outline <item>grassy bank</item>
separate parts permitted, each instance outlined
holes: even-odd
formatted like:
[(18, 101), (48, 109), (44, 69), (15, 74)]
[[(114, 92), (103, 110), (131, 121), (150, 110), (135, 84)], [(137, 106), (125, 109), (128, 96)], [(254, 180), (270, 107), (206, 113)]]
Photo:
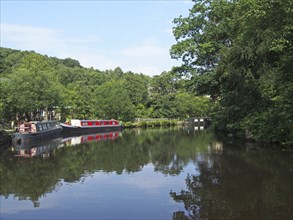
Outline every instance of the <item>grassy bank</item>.
[(140, 128), (155, 127), (169, 127), (173, 126), (182, 125), (183, 123), (183, 121), (177, 120), (154, 120), (150, 121), (146, 121), (130, 122), (124, 122), (122, 123), (125, 128), (135, 128), (142, 127)]

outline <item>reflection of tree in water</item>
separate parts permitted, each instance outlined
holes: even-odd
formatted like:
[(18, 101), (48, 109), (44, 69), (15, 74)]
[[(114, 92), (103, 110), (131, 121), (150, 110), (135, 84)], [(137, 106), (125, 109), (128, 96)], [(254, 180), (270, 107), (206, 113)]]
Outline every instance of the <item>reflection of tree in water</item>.
[(171, 191), (170, 196), (177, 202), (183, 202), (186, 210), (173, 213), (173, 219), (273, 219), (290, 219), (293, 214), (292, 208), (293, 202), (293, 188), (292, 163), (293, 155), (287, 155), (287, 157), (283, 157), (282, 152), (257, 149), (252, 150), (248, 152), (239, 149), (233, 150), (228, 148), (221, 153), (212, 153), (202, 156), (205, 158), (197, 162), (199, 172), (198, 176), (189, 174), (186, 179), (186, 189), (178, 193)]
[(155, 129), (153, 130), (125, 130), (122, 136), (113, 141), (109, 140), (97, 142), (91, 142), (72, 147), (65, 147), (55, 150), (51, 156), (44, 160), (40, 157), (30, 158), (24, 158), (6, 157), (0, 159), (0, 164), (2, 168), (0, 172), (1, 176), (0, 194), (6, 197), (13, 195), (21, 200), (30, 200), (34, 202), (35, 207), (39, 206), (38, 199), (48, 193), (58, 189), (63, 182), (81, 182), (89, 176), (98, 171), (109, 173), (115, 172), (117, 174), (137, 172), (141, 170), (146, 164), (153, 163), (155, 171), (161, 172), (167, 175), (176, 175), (180, 173), (185, 165), (189, 162), (195, 160), (197, 152), (205, 150), (209, 142), (212, 137), (210, 133), (202, 133), (195, 136), (189, 135), (185, 132), (180, 130), (164, 129)]
[(188, 175), (186, 179), (186, 185), (188, 190), (183, 190), (178, 194), (174, 192), (170, 193), (174, 200), (178, 202), (183, 201), (186, 209), (189, 215), (185, 217), (184, 212), (178, 212), (174, 213), (174, 219), (183, 219), (210, 218), (214, 218), (217, 216), (222, 216), (220, 211), (225, 210), (225, 202), (219, 198), (222, 183), (221, 182), (221, 178), (218, 176), (219, 174), (218, 170), (214, 169), (210, 169), (207, 162), (199, 162), (198, 164), (201, 175), (197, 176), (193, 175)]
[(159, 171), (165, 174), (172, 175), (179, 175), (187, 164), (192, 161), (196, 161), (196, 155), (200, 152), (204, 152), (208, 150), (208, 145), (214, 138), (211, 132), (204, 131), (198, 132), (194, 135), (189, 134), (185, 131), (177, 131), (176, 135), (172, 134), (166, 135), (162, 137), (160, 141), (157, 141), (155, 146), (151, 148), (151, 160), (155, 167), (155, 171)]
[(7, 198), (12, 195), (20, 200), (26, 200), (28, 199), (32, 201), (35, 208), (40, 206), (38, 199), (46, 193), (49, 193), (57, 189), (60, 185), (58, 175), (58, 170), (56, 171), (57, 164), (50, 158), (46, 160), (43, 160), (39, 158), (32, 158), (28, 160), (24, 160), (24, 158), (12, 158), (5, 160), (1, 160), (1, 175), (0, 194)]

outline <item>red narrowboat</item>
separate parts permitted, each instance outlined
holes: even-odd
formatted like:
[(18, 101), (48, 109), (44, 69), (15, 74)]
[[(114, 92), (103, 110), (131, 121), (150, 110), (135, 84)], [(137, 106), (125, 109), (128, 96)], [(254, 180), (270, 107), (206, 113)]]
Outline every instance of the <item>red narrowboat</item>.
[(62, 131), (64, 133), (72, 133), (70, 134), (79, 133), (87, 133), (100, 132), (104, 132), (117, 131), (122, 130), (123, 126), (118, 121), (114, 119), (108, 120), (85, 120), (73, 119), (68, 123), (61, 123)]

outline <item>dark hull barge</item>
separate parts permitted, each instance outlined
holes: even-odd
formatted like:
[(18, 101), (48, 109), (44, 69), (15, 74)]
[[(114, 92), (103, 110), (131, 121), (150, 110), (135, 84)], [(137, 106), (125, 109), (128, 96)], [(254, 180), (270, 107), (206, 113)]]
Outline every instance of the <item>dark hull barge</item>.
[(13, 143), (18, 143), (18, 144), (22, 143), (22, 144), (26, 143), (37, 142), (41, 140), (48, 140), (54, 138), (60, 137), (61, 135), (61, 131), (62, 129), (60, 125), (61, 124), (56, 121), (29, 121), (31, 122), (26, 122), (18, 126), (18, 132), (13, 135)]
[(82, 120), (72, 119), (70, 123), (61, 123), (62, 131), (63, 134), (69, 133), (72, 134), (83, 134), (98, 133), (102, 132), (121, 131), (123, 128), (122, 124), (121, 126), (118, 121), (113, 119), (109, 120)]

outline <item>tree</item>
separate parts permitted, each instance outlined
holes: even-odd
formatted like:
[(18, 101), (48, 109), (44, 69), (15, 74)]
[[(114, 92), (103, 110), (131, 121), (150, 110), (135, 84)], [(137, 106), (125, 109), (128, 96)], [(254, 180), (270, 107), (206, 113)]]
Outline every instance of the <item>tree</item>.
[(134, 106), (131, 101), (127, 91), (123, 86), (122, 81), (109, 81), (100, 86), (96, 88), (95, 93), (95, 108), (97, 113), (99, 117), (104, 118), (113, 118), (128, 121), (134, 119)]
[(28, 70), (32, 72), (37, 72), (41, 71), (52, 72), (54, 71), (54, 64), (50, 58), (46, 56), (43, 56), (34, 52), (30, 52), (26, 54), (25, 54), (23, 58), (19, 61), (17, 68), (20, 69), (24, 69)]
[(67, 108), (68, 108), (66, 112), (72, 115), (72, 117), (82, 119), (95, 118), (97, 115), (95, 111), (95, 99), (94, 94), (95, 88), (90, 86), (87, 82), (83, 81), (78, 81), (68, 85), (66, 93), (67, 97), (66, 104), (67, 102)]
[(72, 68), (77, 67), (81, 67), (81, 66), (78, 60), (77, 60), (70, 58), (66, 58), (63, 60), (63, 64), (67, 67), (71, 67)]
[(140, 104), (141, 104), (145, 105), (147, 101), (148, 97), (148, 86), (150, 79), (150, 77), (145, 76), (141, 74), (135, 74), (131, 72), (128, 72), (123, 75), (124, 84), (123, 87), (127, 90), (132, 103), (133, 104), (136, 106)]
[(62, 88), (60, 84), (55, 79), (53, 73), (48, 72), (31, 72), (27, 70), (23, 69), (16, 69), (9, 77), (7, 83), (5, 87), (5, 94), (7, 95), (4, 99), (4, 105), (10, 112), (10, 114), (14, 113), (16, 118), (17, 117), (29, 119), (36, 119), (37, 115), (40, 114), (40, 111), (52, 111), (54, 107), (61, 106), (63, 101), (61, 94)]
[(21, 52), (17, 50), (13, 50), (8, 48), (4, 48), (0, 47), (0, 74), (7, 74), (11, 73), (13, 67), (19, 65), (19, 62), (22, 58), (26, 52)]
[(179, 78), (174, 72), (170, 71), (171, 72), (164, 72), (160, 75), (156, 76), (154, 76), (150, 82), (149, 95), (150, 101), (149, 105), (154, 108), (151, 117), (164, 117), (171, 118), (176, 117), (177, 113), (174, 105), (174, 101), (176, 93), (176, 92), (179, 88), (178, 87), (179, 83), (178, 85)]
[[(190, 87), (199, 94), (207, 94), (220, 103), (220, 111), (217, 118), (218, 126), (226, 130), (234, 131), (239, 130), (243, 133), (250, 133), (256, 139), (270, 141), (288, 142), (293, 136), (292, 128), (289, 124), (293, 122), (292, 114), (293, 110), (292, 98), (287, 95), (292, 94), (293, 84), (293, 78), (291, 73), (292, 63), (292, 45), (293, 13), (291, 9), (293, 4), (291, 0), (244, 0), (240, 1), (218, 0), (197, 0), (191, 10), (187, 18), (180, 17), (174, 20), (176, 26), (173, 30), (177, 43), (171, 47), (171, 57), (182, 60), (183, 64), (180, 70), (190, 74), (193, 82)], [(275, 130), (269, 120), (272, 114), (275, 118), (279, 129)]]
[(191, 94), (185, 93), (180, 93), (176, 95), (175, 100), (175, 104), (178, 115), (178, 117), (183, 118), (187, 118), (193, 116), (193, 97)]

